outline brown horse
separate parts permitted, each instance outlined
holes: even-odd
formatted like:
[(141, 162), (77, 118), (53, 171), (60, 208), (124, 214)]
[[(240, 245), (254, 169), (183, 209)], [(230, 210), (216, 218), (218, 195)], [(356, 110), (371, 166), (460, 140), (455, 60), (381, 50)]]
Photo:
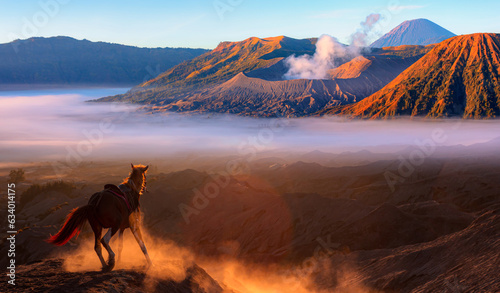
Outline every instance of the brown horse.
[[(60, 231), (55, 235), (50, 237), (47, 242), (57, 245), (63, 245), (69, 241), (74, 235), (78, 234), (85, 223), (88, 220), (95, 235), (95, 250), (102, 264), (102, 271), (110, 271), (114, 268), (115, 262), (115, 254), (112, 250), (109, 244), (110, 240), (117, 231), (119, 231), (118, 256), (119, 261), (123, 245), (123, 233), (126, 228), (130, 228), (141, 249), (145, 255), (147, 262), (147, 269), (151, 264), (151, 260), (149, 256), (143, 240), (140, 228), (140, 213), (139, 200), (142, 193), (146, 191), (146, 172), (149, 166), (135, 165), (131, 164), (132, 168), (129, 177), (124, 180), (118, 187), (110, 184), (105, 185), (105, 189), (92, 195), (87, 205), (75, 209), (68, 215), (64, 224)], [(108, 263), (105, 262), (101, 251), (101, 242), (108, 253)], [(103, 228), (109, 228), (106, 234), (101, 238)]]

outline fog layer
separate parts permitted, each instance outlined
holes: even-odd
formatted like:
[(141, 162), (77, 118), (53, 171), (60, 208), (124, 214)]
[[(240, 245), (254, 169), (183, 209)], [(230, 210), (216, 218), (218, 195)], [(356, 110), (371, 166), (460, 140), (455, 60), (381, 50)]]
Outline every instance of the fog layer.
[(185, 115), (170, 113), (153, 115), (135, 105), (92, 103), (84, 101), (108, 95), (122, 93), (128, 89), (84, 89), (80, 90), (49, 90), (0, 93), (0, 115), (2, 119), (0, 126), (0, 163), (65, 160), (90, 160), (102, 158), (134, 158), (146, 156), (160, 156), (189, 151), (217, 151), (226, 154), (240, 154), (250, 147), (258, 151), (280, 150), (306, 152), (317, 150), (335, 153), (364, 150), (376, 151), (389, 151), (407, 146), (417, 145), (425, 141), (434, 140), (436, 145), (446, 146), (459, 144), (468, 145), (489, 141), (499, 136), (500, 124), (497, 120), (481, 121), (402, 119), (384, 121), (367, 121), (336, 118), (268, 119), (243, 117), (227, 115)]

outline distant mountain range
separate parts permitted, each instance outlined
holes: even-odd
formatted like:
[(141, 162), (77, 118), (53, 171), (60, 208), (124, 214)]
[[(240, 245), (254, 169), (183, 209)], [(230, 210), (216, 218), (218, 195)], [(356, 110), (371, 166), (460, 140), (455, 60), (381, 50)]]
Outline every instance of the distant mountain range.
[[(321, 80), (285, 80), (283, 76), (288, 69), (284, 60), (289, 55), (313, 54), (315, 39), (297, 40), (285, 37), (261, 39), (250, 38), (241, 42), (222, 43), (214, 50), (177, 66), (154, 79), (144, 83), (123, 95), (103, 98), (99, 101), (130, 101), (148, 104), (153, 111), (204, 112), (215, 112), (264, 117), (320, 115), (346, 115), (365, 118), (385, 118), (402, 115), (436, 117), (491, 118), (500, 115), (500, 71), (498, 34), (478, 34), (458, 36), (425, 19), (417, 19), (403, 23), (374, 43), (370, 50), (362, 50), (358, 56), (351, 60), (347, 58), (336, 60), (337, 67), (329, 71), (329, 78)], [(400, 44), (422, 44), (426, 45), (404, 45)]]
[[(406, 21), (372, 44), (370, 48), (362, 48), (355, 54), (346, 54), (335, 59), (335, 67), (328, 72), (328, 77), (321, 80), (296, 79), (287, 81), (285, 74), (289, 68), (286, 59), (290, 56), (312, 56), (315, 52), (317, 39), (295, 39), (283, 36), (262, 39), (254, 37), (238, 42), (222, 42), (212, 51), (197, 49), (149, 49), (77, 40), (62, 37), (46, 39), (34, 38), (15, 44), (0, 45), (0, 83), (56, 83), (71, 84), (94, 83), (131, 83), (135, 81), (138, 85), (125, 94), (98, 99), (99, 102), (119, 101), (144, 104), (153, 112), (169, 111), (186, 112), (214, 112), (263, 117), (295, 117), (311, 115), (346, 115), (365, 118), (385, 118), (402, 115), (436, 117), (490, 118), (500, 116), (499, 59), (499, 34), (478, 34), (457, 36), (427, 19)], [(151, 76), (157, 65), (163, 68), (172, 67), (155, 77)]]
[(380, 48), (385, 47), (407, 45), (426, 45), (438, 43), (456, 35), (453, 33), (438, 25), (433, 22), (426, 19), (417, 19), (404, 22), (392, 30), (370, 45), (370, 47)]
[(117, 84), (128, 85), (137, 84), (153, 78), (162, 72), (184, 61), (198, 56), (208, 51), (204, 49), (172, 48), (143, 48), (100, 42), (93, 42), (86, 40), (78, 40), (66, 37), (36, 38), (18, 40), (5, 44), (0, 44), (0, 85), (15, 84), (34, 85), (38, 84), (79, 85), (85, 84), (92, 85), (104, 84), (109, 85)]

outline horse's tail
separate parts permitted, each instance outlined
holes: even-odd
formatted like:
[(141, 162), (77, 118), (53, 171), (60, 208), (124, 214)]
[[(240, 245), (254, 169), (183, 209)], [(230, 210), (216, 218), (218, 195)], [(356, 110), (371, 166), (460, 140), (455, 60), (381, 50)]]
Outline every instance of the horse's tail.
[(60, 246), (65, 244), (74, 236), (80, 233), (81, 228), (85, 222), (94, 212), (95, 206), (91, 205), (88, 205), (73, 209), (68, 215), (64, 224), (60, 231), (45, 241)]

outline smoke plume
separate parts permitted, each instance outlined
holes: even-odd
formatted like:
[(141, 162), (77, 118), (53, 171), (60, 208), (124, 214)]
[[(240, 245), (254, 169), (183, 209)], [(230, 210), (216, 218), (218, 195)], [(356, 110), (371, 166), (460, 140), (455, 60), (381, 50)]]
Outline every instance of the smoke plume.
[(368, 38), (372, 32), (374, 27), (379, 20), (381, 19), (381, 15), (372, 13), (372, 14), (368, 15), (365, 21), (361, 22), (361, 28), (356, 31), (356, 32), (352, 34), (350, 39), (351, 46), (358, 47), (367, 47), (368, 45), (368, 41), (367, 43)]
[(329, 70), (335, 67), (334, 59), (345, 56), (348, 50), (334, 38), (328, 35), (322, 35), (316, 43), (316, 50), (314, 55), (304, 55), (296, 57), (293, 55), (289, 57), (285, 60), (286, 65), (291, 69), (284, 75), (286, 79), (325, 79)]
[(284, 75), (284, 79), (324, 79), (328, 78), (328, 72), (337, 66), (336, 60), (343, 59), (352, 59), (360, 55), (362, 48), (367, 46), (367, 40), (372, 33), (374, 27), (381, 18), (381, 14), (370, 14), (364, 21), (360, 23), (361, 27), (354, 33), (350, 37), (350, 45), (346, 46), (333, 37), (328, 35), (322, 35), (318, 40), (316, 44), (316, 51), (312, 56), (306, 54), (298, 57), (293, 55), (285, 59), (285, 63), (289, 68), (288, 72)]

